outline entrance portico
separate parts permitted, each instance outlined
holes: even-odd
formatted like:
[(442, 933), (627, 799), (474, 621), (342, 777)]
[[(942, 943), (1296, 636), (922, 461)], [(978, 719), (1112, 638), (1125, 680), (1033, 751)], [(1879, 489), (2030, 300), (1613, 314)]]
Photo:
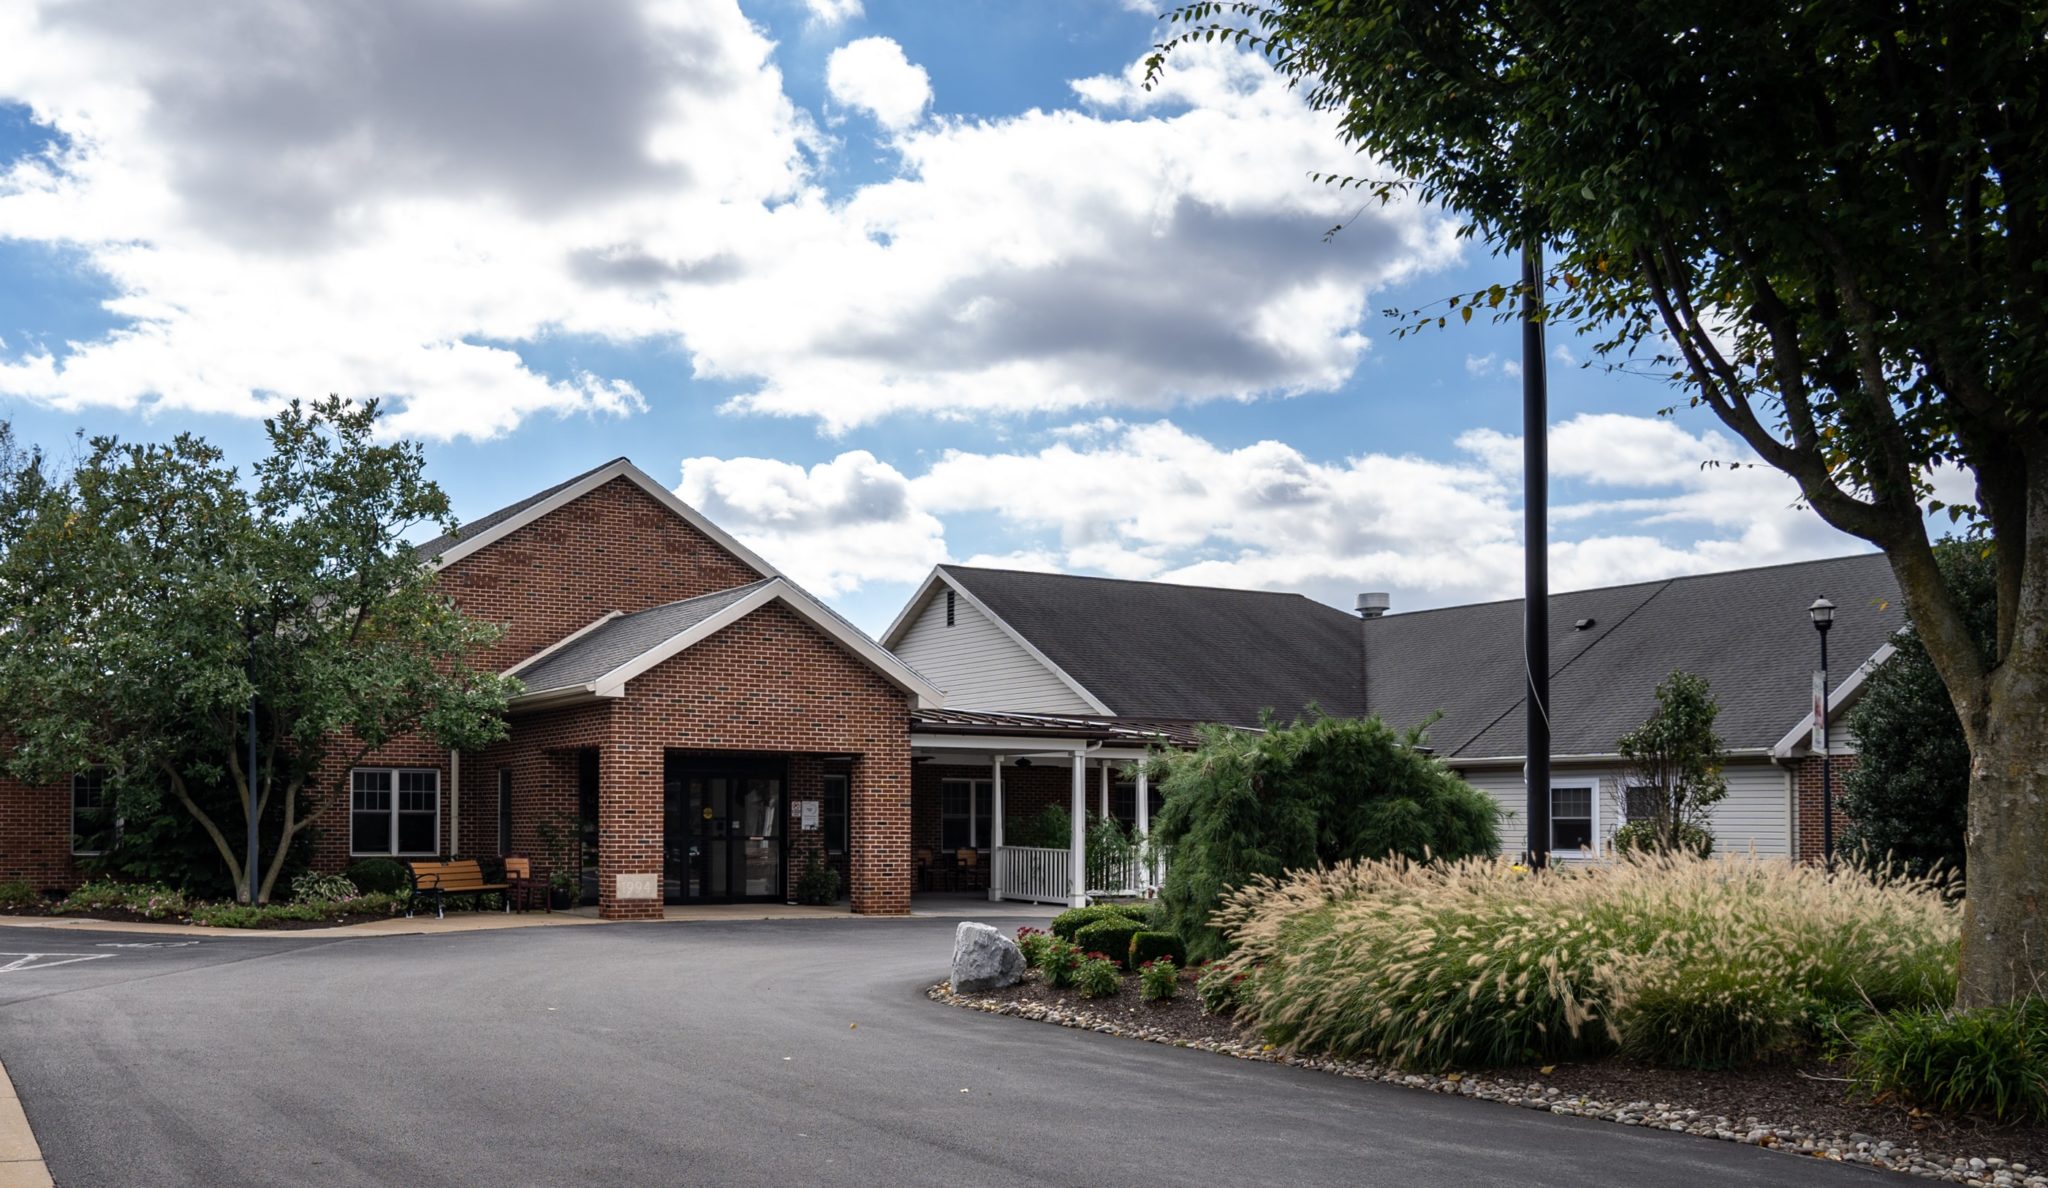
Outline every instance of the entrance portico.
[[(988, 898), (1077, 906), (1101, 896), (1143, 896), (1156, 893), (1164, 863), (1145, 855), (1152, 809), (1157, 800), (1141, 761), (1155, 747), (1191, 745), (1192, 724), (1077, 717), (925, 709), (912, 713), (913, 828), (921, 889), (952, 881), (978, 866), (986, 872)], [(1141, 850), (1133, 861), (1090, 860), (1086, 837), (1091, 824), (1105, 819), (1122, 821)], [(1065, 808), (1068, 832), (1065, 838), (1018, 838), (1015, 831), (1055, 804)]]

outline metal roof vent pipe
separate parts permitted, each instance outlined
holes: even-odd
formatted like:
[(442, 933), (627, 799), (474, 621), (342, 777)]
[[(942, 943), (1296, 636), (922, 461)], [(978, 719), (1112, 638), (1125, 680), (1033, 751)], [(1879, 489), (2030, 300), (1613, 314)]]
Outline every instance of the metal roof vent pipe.
[(1363, 619), (1377, 619), (1387, 613), (1391, 604), (1391, 594), (1386, 592), (1367, 592), (1356, 595), (1355, 612)]

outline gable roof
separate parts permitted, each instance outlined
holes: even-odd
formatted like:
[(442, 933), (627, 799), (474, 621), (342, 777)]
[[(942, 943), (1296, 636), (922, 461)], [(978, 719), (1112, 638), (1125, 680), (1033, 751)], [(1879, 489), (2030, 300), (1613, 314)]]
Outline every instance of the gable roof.
[(508, 671), (524, 683), (527, 691), (513, 701), (514, 709), (578, 698), (623, 696), (627, 682), (703, 640), (707, 639), (771, 602), (781, 602), (893, 684), (915, 695), (921, 704), (938, 705), (944, 694), (919, 674), (797, 586), (779, 576), (629, 614), (610, 614)]
[[(1358, 619), (1298, 594), (947, 565), (938, 574), (970, 597), (995, 620), (1035, 650), (1105, 712), (1127, 717), (1256, 724), (1266, 708), (1288, 717), (1313, 701), (1335, 715), (1360, 713)], [(905, 622), (902, 618), (886, 638), (895, 640)]]
[(461, 525), (456, 532), (442, 535), (415, 546), (415, 556), (423, 563), (441, 569), (615, 480), (626, 479), (763, 577), (781, 576), (775, 568), (623, 456), (558, 483), (535, 494)]
[[(1553, 595), (1550, 608), (1552, 750), (1557, 755), (1612, 755), (1620, 736), (1645, 720), (1655, 706), (1654, 687), (1677, 668), (1706, 677), (1721, 708), (1716, 728), (1730, 750), (1765, 751), (1776, 746), (1809, 709), (1811, 673), (1818, 665), (1818, 639), (1805, 610), (1815, 596), (1825, 594), (1840, 607), (1830, 634), (1831, 678), (1838, 689), (1905, 624), (1903, 608), (1889, 562), (1880, 554), (1867, 554)], [(1438, 754), (1451, 759), (1518, 758), (1525, 754), (1521, 649), (1522, 600), (1396, 614), (1363, 622), (1368, 710), (1403, 728), (1443, 710), (1429, 734)]]

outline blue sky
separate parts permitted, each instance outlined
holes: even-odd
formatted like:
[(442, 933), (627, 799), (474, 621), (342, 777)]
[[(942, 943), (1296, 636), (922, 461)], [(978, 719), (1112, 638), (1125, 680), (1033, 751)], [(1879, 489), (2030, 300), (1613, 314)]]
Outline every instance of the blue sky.
[[(387, 401), (394, 430), (424, 439), (435, 475), (470, 517), (623, 453), (875, 631), (934, 561), (955, 560), (1299, 590), (1346, 607), (1357, 589), (1391, 589), (1398, 609), (1513, 595), (1519, 575), (1517, 330), (1481, 321), (1398, 340), (1380, 312), (1511, 279), (1514, 264), (1452, 238), (1449, 216), (1410, 205), (1367, 212), (1328, 244), (1323, 230), (1352, 211), (1306, 175), (1358, 164), (1260, 63), (1223, 49), (1183, 57), (1162, 89), (1144, 92), (1132, 73), (1158, 35), (1149, 9), (1103, 1), (817, 0), (580, 5), (454, 1), (351, 18), (343, 6), (289, 3), (10, 10), (0, 17), (0, 413), (26, 438), (58, 449), (73, 431), (148, 437), (198, 430), (245, 462), (261, 448), (259, 416), (285, 397), (333, 391)], [(1747, 457), (1708, 416), (1656, 417), (1677, 395), (1659, 381), (1584, 366), (1585, 343), (1551, 342), (1558, 584), (1583, 586), (1855, 551), (1859, 545), (1820, 526), (1774, 473), (1701, 467)]]

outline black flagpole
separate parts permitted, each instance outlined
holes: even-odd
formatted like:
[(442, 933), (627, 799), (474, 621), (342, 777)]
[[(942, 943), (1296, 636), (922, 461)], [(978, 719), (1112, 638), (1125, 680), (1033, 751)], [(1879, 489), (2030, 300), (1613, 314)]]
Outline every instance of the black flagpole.
[(1547, 392), (1543, 326), (1540, 316), (1542, 266), (1540, 241), (1533, 236), (1524, 243), (1522, 254), (1523, 311), (1522, 320), (1523, 440), (1525, 531), (1525, 626), (1527, 863), (1538, 870), (1547, 864), (1550, 841), (1550, 754), (1547, 535)]

